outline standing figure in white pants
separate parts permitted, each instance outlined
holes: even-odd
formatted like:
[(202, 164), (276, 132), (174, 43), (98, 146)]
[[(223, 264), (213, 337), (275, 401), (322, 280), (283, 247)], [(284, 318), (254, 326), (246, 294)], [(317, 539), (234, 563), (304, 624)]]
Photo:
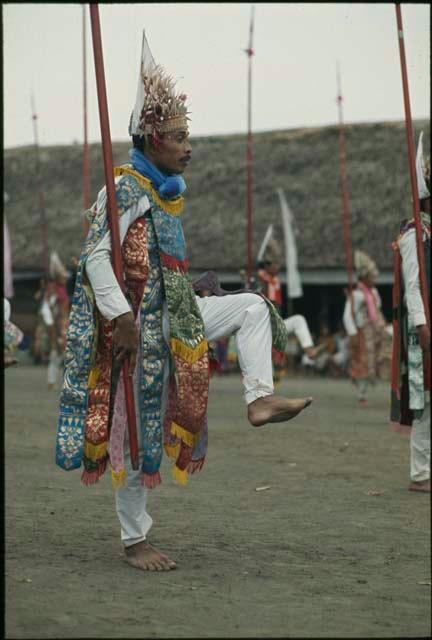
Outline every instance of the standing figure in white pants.
[(304, 353), (303, 357), (306, 364), (313, 364), (313, 362), (321, 352), (325, 349), (325, 345), (320, 345), (314, 346), (313, 341), (306, 319), (301, 314), (297, 314), (284, 319), (284, 323), (287, 330), (288, 334), (294, 334), (296, 337)]
[[(57, 435), (56, 463), (66, 471), (83, 467), (82, 482), (88, 486), (97, 482), (109, 465), (116, 494), (116, 505), (126, 560), (130, 565), (143, 570), (168, 570), (176, 568), (176, 563), (147, 542), (147, 535), (153, 522), (147, 511), (147, 493), (161, 482), (160, 467), (163, 453), (174, 460), (172, 473), (176, 483), (185, 484), (190, 474), (200, 470), (204, 462), (207, 445), (207, 423), (206, 416), (209, 380), (209, 357), (208, 342), (235, 334), (242, 373), (248, 421), (254, 426), (287, 421), (295, 417), (313, 401), (311, 397), (288, 399), (274, 395), (271, 358), (272, 344), (281, 351), (286, 339), (286, 330), (280, 317), (271, 304), (251, 293), (202, 298), (196, 295), (188, 278), (185, 243), (180, 215), (184, 205), (183, 193), (186, 187), (182, 175), (192, 157), (185, 96), (177, 92), (171, 79), (153, 59), (144, 36), (136, 103), (128, 128), (134, 144), (130, 152), (131, 163), (115, 169), (121, 252), (125, 289), (121, 290), (111, 267), (111, 241), (107, 223), (106, 190), (102, 189), (90, 212), (91, 226), (79, 260), (68, 332)], [(125, 359), (129, 362), (128, 372), (134, 392), (139, 468), (133, 470), (126, 426), (126, 402), (121, 365)]]
[[(393, 291), (394, 309), (391, 415), (391, 426), (394, 431), (410, 431), (410, 479), (409, 490), (430, 493), (430, 359), (428, 368), (426, 355), (430, 356), (430, 332), (421, 293), (414, 219), (402, 221), (399, 237), (392, 245), (396, 255), (394, 287)], [(417, 176), (421, 213), (422, 242), (425, 259), (427, 288), (430, 296), (430, 249), (431, 237), (430, 214), (430, 169), (423, 164), (422, 137), (421, 133), (417, 155)]]

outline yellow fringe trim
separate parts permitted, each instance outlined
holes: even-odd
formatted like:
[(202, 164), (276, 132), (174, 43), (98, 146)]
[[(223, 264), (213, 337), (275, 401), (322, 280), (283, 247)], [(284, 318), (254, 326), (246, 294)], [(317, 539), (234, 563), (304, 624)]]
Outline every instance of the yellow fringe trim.
[(142, 187), (151, 193), (153, 200), (162, 208), (164, 212), (168, 213), (174, 216), (180, 215), (182, 213), (184, 206), (184, 198), (181, 196), (171, 200), (162, 200), (153, 187), (150, 180), (146, 178), (136, 171), (127, 167), (114, 167), (114, 175), (117, 177), (126, 174), (132, 175)]
[(191, 433), (173, 421), (171, 424), (171, 433), (179, 438), (187, 445), (191, 447), (195, 446), (199, 439), (200, 435), (199, 433), (195, 434)]
[(183, 470), (179, 469), (175, 463), (172, 468), (172, 474), (175, 481), (179, 484), (183, 485), (187, 484), (187, 483), (189, 479), (189, 475), (187, 469)]
[(175, 444), (177, 445), (171, 445), (165, 444), (164, 447), (166, 453), (168, 457), (173, 459), (177, 459), (179, 453), (180, 447), (180, 443)]
[(84, 455), (89, 459), (93, 461), (99, 460), (105, 456), (107, 451), (107, 442), (104, 442), (98, 445), (95, 445), (85, 440), (84, 447)]
[(117, 472), (112, 469), (111, 470), (111, 475), (112, 485), (114, 490), (118, 490), (126, 485), (126, 471), (124, 468)]
[(95, 388), (100, 375), (100, 370), (99, 368), (95, 368), (90, 371), (88, 379), (88, 387), (89, 389), (93, 389)]
[(174, 355), (180, 356), (183, 360), (193, 364), (202, 357), (204, 353), (208, 352), (208, 344), (207, 340), (202, 340), (202, 342), (194, 348), (189, 347), (182, 342), (176, 338), (172, 338), (170, 342), (171, 346), (171, 350)]

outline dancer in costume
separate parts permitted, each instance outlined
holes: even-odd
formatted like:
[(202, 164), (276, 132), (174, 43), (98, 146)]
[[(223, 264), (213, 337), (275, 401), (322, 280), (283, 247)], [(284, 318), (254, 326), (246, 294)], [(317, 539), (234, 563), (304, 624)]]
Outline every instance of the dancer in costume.
[[(161, 483), (160, 468), (163, 451), (175, 461), (172, 468), (174, 479), (181, 484), (187, 482), (189, 474), (200, 470), (204, 462), (207, 445), (207, 422), (206, 418), (209, 378), (208, 341), (235, 334), (243, 376), (248, 419), (253, 426), (290, 420), (310, 404), (312, 398), (288, 399), (275, 396), (273, 390), (271, 355), (272, 344), (283, 351), (287, 335), (284, 324), (272, 304), (252, 294), (201, 298), (195, 294), (187, 275), (187, 258), (181, 219), (186, 185), (182, 176), (191, 158), (185, 95), (176, 93), (173, 81), (154, 61), (144, 36), (136, 102), (128, 128), (133, 142), (129, 164), (115, 169), (116, 189), (126, 295), (122, 293), (111, 267), (111, 245), (106, 208), (106, 189), (102, 188), (91, 210), (91, 226), (79, 260), (65, 352), (65, 373), (60, 402), (56, 460), (58, 465), (67, 470), (84, 466), (82, 481), (90, 485), (100, 478), (109, 462), (116, 493), (116, 505), (127, 562), (143, 570), (175, 569), (175, 562), (151, 546), (146, 538), (153, 521), (147, 511), (147, 491)], [(126, 425), (124, 386), (119, 367), (125, 356), (129, 361), (129, 373), (132, 377), (135, 397), (140, 469), (135, 471), (131, 468)]]
[[(256, 282), (258, 291), (264, 294), (267, 299), (271, 301), (280, 314), (282, 310), (282, 293), (281, 282), (278, 274), (280, 269), (281, 251), (279, 243), (271, 236), (267, 241), (265, 249), (258, 263), (257, 277)], [(274, 370), (274, 379), (278, 384), (285, 373), (287, 359), (285, 353), (279, 353), (274, 349), (272, 355)]]
[[(430, 332), (427, 322), (420, 287), (415, 228), (414, 219), (402, 221), (399, 236), (393, 244), (395, 263), (393, 294), (393, 347), (392, 370), (391, 427), (394, 431), (410, 432), (410, 481), (409, 489), (413, 491), (430, 492), (430, 376), (425, 375), (424, 366), (424, 354), (430, 351)], [(427, 287), (430, 296), (430, 250), (431, 236), (430, 213), (430, 162), (423, 164), (422, 137), (421, 133), (418, 147), (416, 163), (421, 215), (422, 236), (425, 259)]]
[[(280, 313), (282, 307), (282, 291), (279, 275), (282, 251), (280, 245), (276, 239), (270, 236), (264, 240), (262, 254), (257, 273), (257, 280), (259, 284), (259, 289), (274, 305)], [(321, 349), (314, 348), (313, 341), (306, 320), (302, 315), (297, 314), (284, 319), (284, 321), (288, 334), (294, 334), (298, 340), (303, 351), (307, 358), (312, 360), (316, 358)]]
[(326, 347), (323, 345), (314, 346), (313, 340), (306, 320), (303, 315), (297, 314), (284, 319), (284, 323), (287, 330), (288, 334), (294, 334), (298, 341), (304, 354), (304, 363), (311, 364)]
[(66, 341), (66, 336), (70, 304), (66, 288), (68, 274), (61, 261), (56, 251), (53, 251), (50, 257), (50, 270), (48, 283), (45, 290), (40, 310), (40, 314), (49, 337), (49, 343), (50, 347), (47, 374), (47, 383), (49, 389), (55, 389), (59, 381), (59, 375), (63, 360)]
[(367, 395), (368, 385), (375, 382), (379, 376), (381, 352), (381, 346), (385, 329), (385, 321), (381, 311), (381, 298), (375, 286), (375, 280), (379, 272), (374, 261), (365, 252), (355, 251), (354, 261), (358, 279), (358, 283), (352, 294), (353, 310), (348, 296), (346, 303), (343, 318), (344, 326), (349, 337), (350, 347), (350, 377), (357, 386), (359, 404), (367, 405)]
[(281, 282), (278, 275), (280, 268), (281, 250), (279, 245), (275, 239), (270, 238), (267, 243), (262, 259), (258, 264), (257, 279), (260, 291), (272, 302), (280, 313), (282, 306), (282, 295)]
[(4, 368), (7, 368), (17, 363), (18, 361), (15, 357), (15, 353), (17, 348), (22, 342), (24, 338), (23, 332), (15, 324), (10, 321), (11, 313), (11, 309), (9, 301), (4, 297)]
[(38, 306), (36, 325), (31, 346), (31, 352), (35, 364), (41, 364), (46, 365), (49, 363), (50, 345), (50, 336), (49, 329), (44, 319), (45, 301), (46, 291), (48, 282), (47, 278), (44, 277), (40, 279), (39, 288), (34, 295), (34, 299)]

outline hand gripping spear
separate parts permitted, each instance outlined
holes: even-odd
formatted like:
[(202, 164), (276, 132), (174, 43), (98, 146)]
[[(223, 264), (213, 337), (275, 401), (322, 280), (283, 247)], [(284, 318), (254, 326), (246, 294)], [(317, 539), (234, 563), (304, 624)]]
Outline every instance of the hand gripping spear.
[[(398, 35), (404, 100), (407, 139), (408, 157), (410, 176), (412, 194), (413, 212), (415, 224), (417, 254), (419, 267), (419, 272), (420, 288), (427, 324), (430, 330), (430, 316), (428, 298), (428, 294), (425, 271), (425, 261), (422, 238), (422, 231), (420, 217), (420, 210), (414, 148), (408, 81), (403, 31), (401, 9), (400, 4), (395, 4)], [(424, 353), (424, 368), (425, 382), (430, 389), (430, 353)]]
[[(123, 275), (118, 214), (115, 190), (112, 154), (104, 69), (99, 12), (97, 4), (90, 4), (90, 12), (97, 87), (102, 142), (107, 199), (107, 208), (108, 218), (111, 235), (113, 270), (123, 293), (125, 290)], [(134, 470), (138, 470), (139, 466), (134, 397), (131, 377), (128, 374), (128, 363), (127, 360), (122, 366), (125, 395), (131, 463)]]

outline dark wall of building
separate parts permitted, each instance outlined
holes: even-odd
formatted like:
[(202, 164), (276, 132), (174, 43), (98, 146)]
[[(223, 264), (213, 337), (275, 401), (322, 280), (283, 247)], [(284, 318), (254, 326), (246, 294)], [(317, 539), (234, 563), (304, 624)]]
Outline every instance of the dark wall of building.
[[(342, 318), (346, 301), (345, 288), (340, 285), (303, 285), (303, 297), (291, 301), (292, 312), (288, 314), (288, 304), (286, 304), (284, 310), (287, 316), (298, 313), (304, 315), (312, 333), (318, 334), (320, 329), (321, 324), (327, 324), (332, 333), (338, 330), (342, 324)], [(379, 285), (377, 288), (382, 300), (382, 312), (387, 322), (391, 322), (392, 285)], [(283, 287), (284, 298), (286, 301), (286, 287)]]
[[(286, 285), (282, 284), (283, 301), (282, 314), (283, 318), (296, 314), (302, 314), (307, 321), (312, 334), (319, 335), (321, 324), (326, 324), (332, 334), (340, 328), (346, 300), (344, 287), (340, 285), (303, 285), (303, 297), (287, 301)], [(377, 288), (382, 300), (382, 311), (387, 322), (391, 322), (392, 312), (392, 285), (379, 285)], [(239, 281), (235, 283), (222, 283), (223, 289), (234, 290), (245, 286)]]
[[(288, 301), (286, 294), (286, 285), (282, 284), (283, 303), (282, 314), (284, 318), (290, 315), (299, 314), (305, 316), (312, 334), (319, 335), (321, 324), (326, 324), (333, 334), (341, 325), (345, 302), (344, 286), (338, 285), (303, 285), (303, 297)], [(11, 301), (12, 318), (25, 333), (32, 333), (36, 322), (38, 306), (34, 296), (39, 287), (40, 278), (26, 280), (14, 281), (14, 296)], [(392, 296), (392, 285), (380, 285), (377, 287), (382, 300), (382, 311), (387, 322), (391, 322)], [(221, 282), (221, 286), (227, 290), (241, 289), (245, 285), (240, 281), (233, 283), (227, 283)]]

